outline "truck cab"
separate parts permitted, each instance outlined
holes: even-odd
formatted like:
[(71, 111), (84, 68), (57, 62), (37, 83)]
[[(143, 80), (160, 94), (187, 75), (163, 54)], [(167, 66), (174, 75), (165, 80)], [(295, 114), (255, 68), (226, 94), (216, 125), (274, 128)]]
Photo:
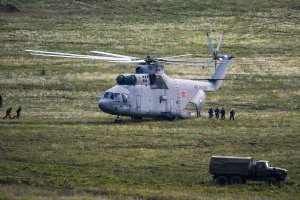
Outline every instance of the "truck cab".
[(286, 170), (282, 168), (275, 167), (271, 167), (271, 166), (268, 161), (262, 160), (261, 161), (257, 161), (255, 165), (252, 166), (255, 167), (255, 173), (253, 173), (251, 174), (255, 176), (251, 178), (253, 178), (256, 180), (263, 180), (271, 184), (274, 184), (281, 181), (285, 180), (287, 176), (287, 170)]
[(254, 164), (253, 166), (255, 169), (255, 173), (253, 173), (255, 176), (257, 181), (259, 179), (264, 179), (269, 165), (268, 161), (257, 161), (255, 166)]

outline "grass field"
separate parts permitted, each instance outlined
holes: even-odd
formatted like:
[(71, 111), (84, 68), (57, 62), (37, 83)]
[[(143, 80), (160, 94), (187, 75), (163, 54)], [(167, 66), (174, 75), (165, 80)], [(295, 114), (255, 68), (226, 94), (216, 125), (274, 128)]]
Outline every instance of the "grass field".
[[(23, 108), (20, 119), (0, 119), (0, 199), (205, 199), (238, 200), (300, 199), (300, 60), (300, 2), (295, 0), (230, 1), (139, 0), (86, 1), (72, 0), (65, 1), (22, 0), (9, 2), (21, 8), (19, 13), (0, 13), (0, 93), (3, 98), (3, 106), (0, 110), (2, 116), (10, 105), (15, 110), (20, 104)], [(210, 31), (215, 45), (220, 32), (225, 31), (221, 52), (236, 56), (227, 74), (230, 81), (226, 81), (217, 93), (208, 93), (202, 118), (176, 121), (146, 119), (138, 123), (124, 117), (125, 123), (120, 125), (113, 124), (115, 118), (100, 111), (96, 106), (101, 93), (115, 84), (115, 79), (118, 74), (134, 72), (136, 66), (102, 63), (95, 61), (30, 56), (24, 49), (47, 50), (87, 54), (93, 50), (97, 50), (142, 57), (150, 53), (154, 57), (191, 53), (200, 58), (209, 58), (210, 54), (205, 33)], [(255, 160), (266, 159), (276, 166), (287, 168), (290, 179), (278, 187), (256, 182), (241, 186), (220, 187), (214, 184), (208, 170), (209, 158), (213, 155), (252, 156)], [(165, 65), (165, 72), (172, 77), (189, 78), (209, 77), (214, 70), (195, 66)], [(207, 120), (207, 111), (212, 105), (236, 110), (236, 121)], [(40, 75), (43, 68), (46, 75)], [(0, 1), (2, 5), (9, 1)]]

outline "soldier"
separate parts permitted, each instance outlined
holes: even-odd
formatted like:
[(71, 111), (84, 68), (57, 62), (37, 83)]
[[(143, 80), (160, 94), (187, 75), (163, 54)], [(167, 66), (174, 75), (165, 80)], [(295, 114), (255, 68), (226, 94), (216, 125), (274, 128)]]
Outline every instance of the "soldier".
[(214, 110), (216, 118), (218, 119), (219, 117), (219, 111), (218, 107)]
[(22, 109), (20, 105), (16, 111), (16, 113), (17, 115), (13, 117), (15, 118), (19, 118), (20, 117), (20, 113)]
[(10, 116), (12, 109), (12, 107), (11, 107), (6, 110), (6, 115), (7, 116), (3, 117), (3, 119), (9, 117), (11, 120), (11, 114)]
[(221, 112), (220, 110), (221, 115), (221, 119), (225, 120), (225, 113), (226, 113), (224, 108), (222, 108)]
[(212, 107), (208, 110), (209, 116), (209, 118), (212, 118), (213, 116), (213, 111)]
[(43, 68), (40, 74), (42, 75), (40, 76), (45, 76), (46, 74), (46, 72), (44, 68)]
[(234, 110), (231, 110), (230, 113), (230, 120), (234, 120), (235, 113)]

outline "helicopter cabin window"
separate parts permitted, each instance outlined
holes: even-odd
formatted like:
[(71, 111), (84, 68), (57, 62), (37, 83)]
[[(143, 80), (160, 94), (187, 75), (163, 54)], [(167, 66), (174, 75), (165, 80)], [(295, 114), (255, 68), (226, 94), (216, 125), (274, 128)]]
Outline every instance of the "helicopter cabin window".
[(161, 75), (153, 74), (152, 75), (150, 78), (151, 89), (168, 89), (168, 87), (165, 82), (162, 76)]
[(128, 96), (126, 94), (122, 94), (122, 101), (123, 103), (127, 103), (128, 101)]

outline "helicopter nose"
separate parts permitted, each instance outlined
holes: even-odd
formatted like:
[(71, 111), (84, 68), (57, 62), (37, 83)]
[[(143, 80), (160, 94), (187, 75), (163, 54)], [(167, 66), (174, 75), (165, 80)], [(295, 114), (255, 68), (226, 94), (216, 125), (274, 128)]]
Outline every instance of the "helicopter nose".
[(111, 103), (109, 99), (101, 99), (98, 103), (98, 107), (104, 112), (109, 112), (111, 107)]

